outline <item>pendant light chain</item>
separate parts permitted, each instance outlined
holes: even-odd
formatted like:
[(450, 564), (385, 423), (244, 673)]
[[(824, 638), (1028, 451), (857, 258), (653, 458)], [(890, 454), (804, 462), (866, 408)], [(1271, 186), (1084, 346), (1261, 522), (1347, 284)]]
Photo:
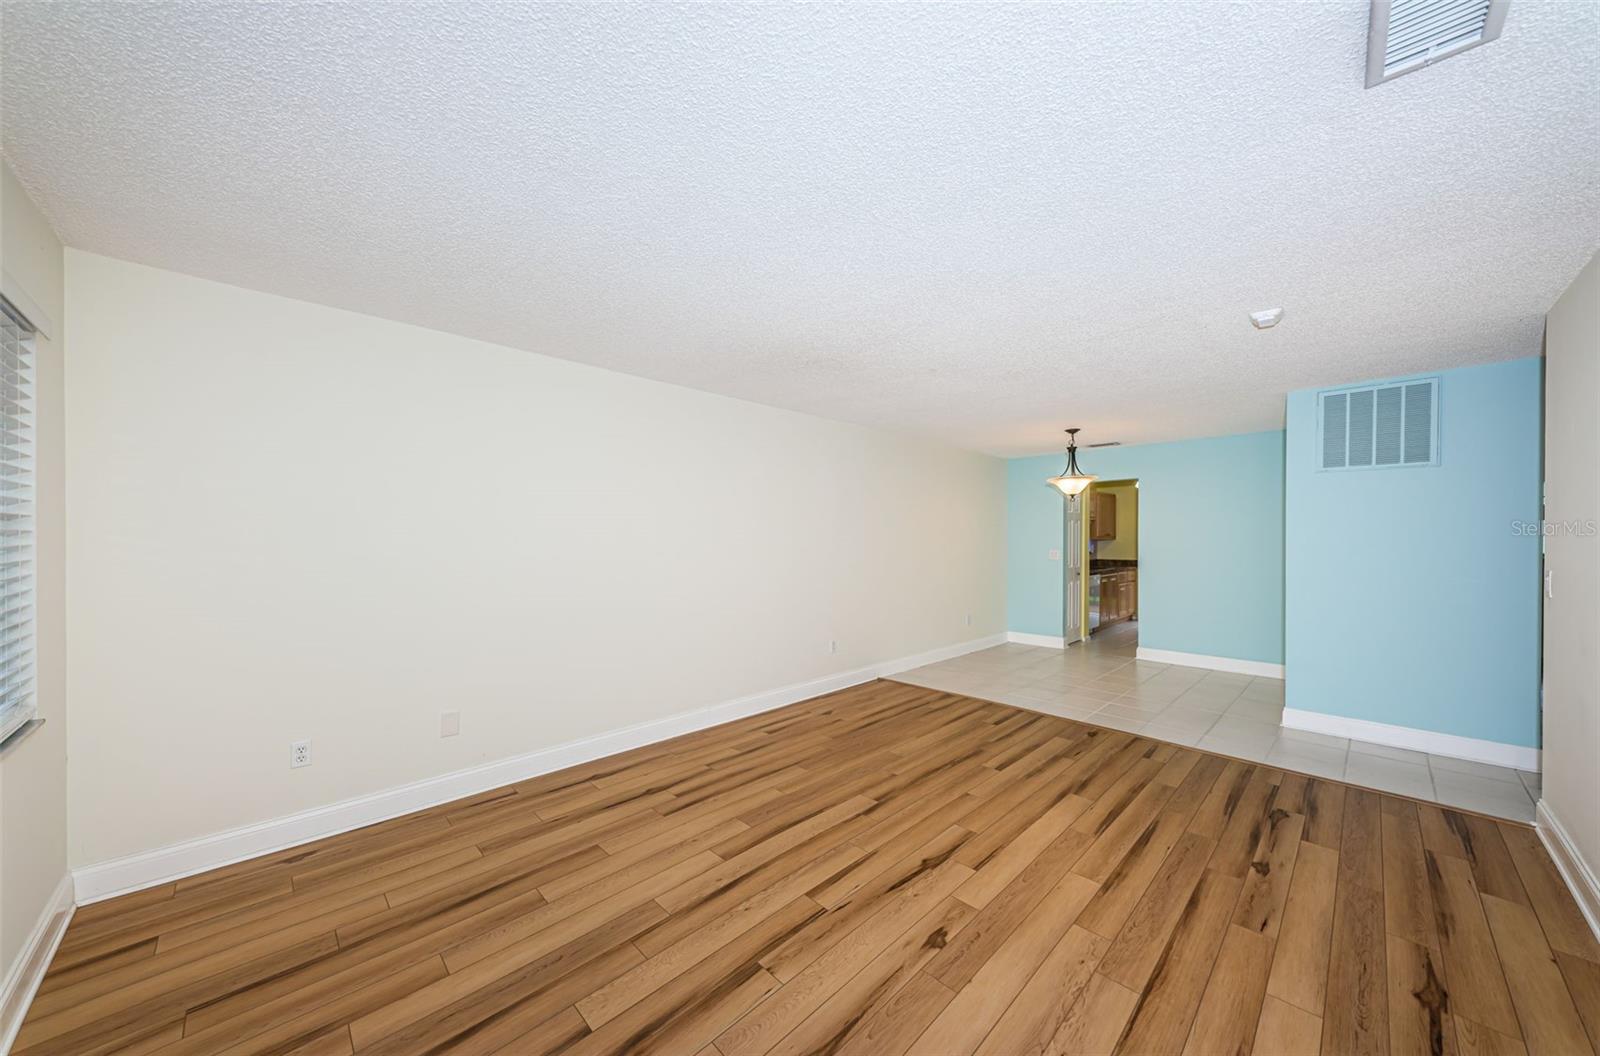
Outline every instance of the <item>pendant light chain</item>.
[(1046, 483), (1057, 490), (1068, 499), (1075, 498), (1086, 489), (1097, 478), (1091, 474), (1085, 474), (1079, 469), (1076, 458), (1076, 434), (1080, 428), (1074, 427), (1066, 430), (1069, 437), (1069, 444), (1066, 452), (1068, 461), (1066, 467), (1061, 475), (1048, 479)]

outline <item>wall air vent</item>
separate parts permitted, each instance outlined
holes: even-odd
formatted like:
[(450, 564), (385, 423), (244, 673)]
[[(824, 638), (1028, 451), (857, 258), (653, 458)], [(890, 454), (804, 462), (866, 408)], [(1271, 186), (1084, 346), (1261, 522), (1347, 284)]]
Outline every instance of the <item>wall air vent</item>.
[(1439, 378), (1426, 378), (1390, 384), (1324, 391), (1318, 394), (1319, 416), (1319, 469), (1342, 470), (1430, 466), (1439, 464), (1438, 437)]
[(1369, 25), (1368, 51), (1365, 87), (1370, 88), (1496, 38), (1500, 35), (1510, 0), (1372, 0)]

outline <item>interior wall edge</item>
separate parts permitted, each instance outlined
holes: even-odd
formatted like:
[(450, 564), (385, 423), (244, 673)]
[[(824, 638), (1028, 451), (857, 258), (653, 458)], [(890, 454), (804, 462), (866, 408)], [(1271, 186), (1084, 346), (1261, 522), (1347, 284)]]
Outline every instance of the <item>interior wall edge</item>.
[(50, 901), (44, 906), (34, 927), (15, 962), (0, 985), (0, 1054), (9, 1052), (29, 1007), (64, 936), (75, 908), (73, 876), (70, 872), (62, 876)]
[(1005, 643), (1006, 635), (997, 634), (757, 693), (707, 707), (641, 723), (605, 733), (273, 819), (74, 869), (71, 874), (79, 906), (132, 892), (421, 810), (502, 786), (722, 724), (918, 667)]
[(1570, 891), (1596, 939), (1600, 941), (1600, 879), (1593, 864), (1586, 861), (1567, 830), (1546, 799), (1541, 798), (1536, 805), (1536, 831)]
[(1285, 727), (1333, 736), (1350, 738), (1400, 748), (1534, 772), (1542, 771), (1541, 750), (1532, 747), (1468, 737), (1436, 731), (1332, 715), (1326, 713), (1285, 707), (1281, 724)]

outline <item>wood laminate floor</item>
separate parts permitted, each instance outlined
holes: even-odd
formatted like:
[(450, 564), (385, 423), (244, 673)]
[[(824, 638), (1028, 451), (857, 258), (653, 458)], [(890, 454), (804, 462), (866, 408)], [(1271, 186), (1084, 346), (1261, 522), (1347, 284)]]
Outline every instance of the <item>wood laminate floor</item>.
[(682, 1053), (688, 1056), (1104, 1053), (1160, 1054), (1591, 1053), (1600, 1032), (1600, 951), (1532, 829), (1060, 718), (913, 686), (880, 681), (79, 910), (21, 1031), (19, 1055), (124, 1053), (189, 1054)]

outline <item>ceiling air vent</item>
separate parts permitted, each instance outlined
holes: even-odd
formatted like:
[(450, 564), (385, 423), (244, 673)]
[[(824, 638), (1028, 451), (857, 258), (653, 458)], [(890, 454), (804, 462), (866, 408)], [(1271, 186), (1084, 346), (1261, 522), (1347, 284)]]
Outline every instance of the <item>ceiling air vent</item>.
[(1319, 392), (1319, 465), (1322, 470), (1345, 470), (1438, 465), (1438, 378), (1426, 378), (1391, 384)]
[(1509, 0), (1372, 0), (1369, 27), (1366, 88), (1372, 87), (1498, 37), (1503, 27)]

